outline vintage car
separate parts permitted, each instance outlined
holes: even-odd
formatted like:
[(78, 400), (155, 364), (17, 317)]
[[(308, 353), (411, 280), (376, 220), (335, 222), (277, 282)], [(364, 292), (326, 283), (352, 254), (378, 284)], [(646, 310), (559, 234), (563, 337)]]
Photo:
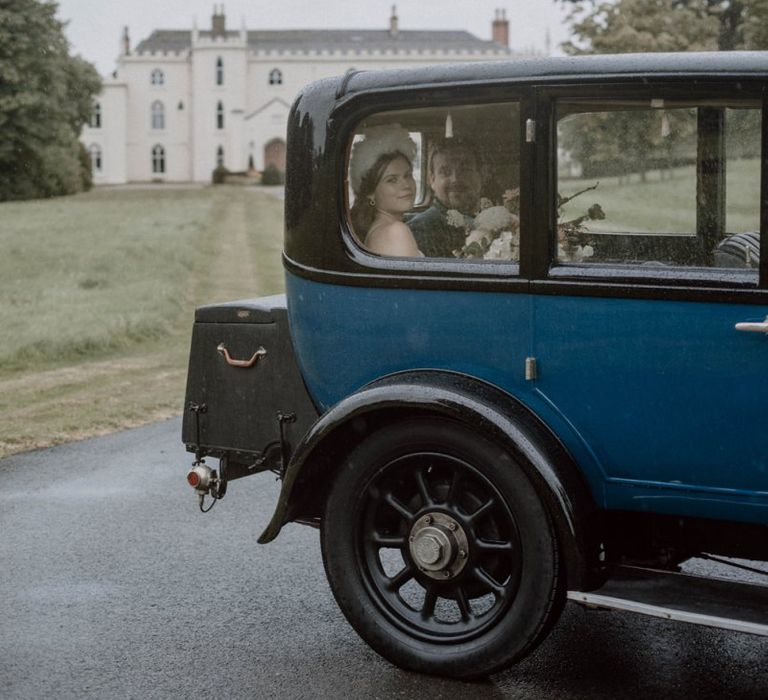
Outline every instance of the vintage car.
[(292, 107), (289, 123), (284, 238), (285, 295), (204, 306), (195, 312), (182, 440), (196, 458), (187, 478), (199, 495), (201, 508), (223, 497), (230, 481), (270, 469), (280, 475), (283, 489), (260, 543), (272, 542), (288, 521), (320, 528), (323, 561), (335, 599), (354, 629), (380, 654), (404, 668), (466, 679), (503, 669), (531, 651), (551, 629), (567, 601), (768, 635), (768, 586), (690, 574), (685, 562), (696, 556), (720, 559), (760, 571), (768, 557), (768, 444), (763, 443), (768, 391), (768, 138), (768, 53), (597, 56), (452, 65), (409, 70), (357, 72), (308, 85)]

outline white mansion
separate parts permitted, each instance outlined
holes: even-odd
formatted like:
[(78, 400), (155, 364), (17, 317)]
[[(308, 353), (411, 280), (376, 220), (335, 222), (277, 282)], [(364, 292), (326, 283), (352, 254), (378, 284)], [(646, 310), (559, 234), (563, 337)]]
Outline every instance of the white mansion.
[(286, 125), (290, 105), (304, 85), (315, 80), (344, 73), (349, 69), (401, 68), (436, 63), (508, 58), (523, 54), (513, 54), (508, 47), (508, 22), (504, 10), (497, 10), (491, 26), (492, 41), (482, 40), (465, 31), (401, 31), (393, 6), (388, 29), (378, 30), (228, 30), (223, 7), (214, 9), (211, 30), (157, 30), (131, 50), (127, 27), (124, 32), (117, 70), (105, 81), (90, 122), (80, 138), (92, 156), (95, 184), (157, 181), (180, 182), (209, 182), (218, 163), (233, 171), (262, 170), (271, 163), (284, 170)]

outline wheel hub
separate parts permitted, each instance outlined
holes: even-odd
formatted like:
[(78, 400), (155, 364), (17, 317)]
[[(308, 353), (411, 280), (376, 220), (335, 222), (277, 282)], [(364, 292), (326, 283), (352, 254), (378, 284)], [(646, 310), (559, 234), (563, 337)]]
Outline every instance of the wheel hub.
[(433, 512), (419, 518), (412, 527), (409, 537), (409, 552), (414, 562), (422, 573), (432, 578), (443, 580), (455, 577), (466, 565), (468, 554), (468, 542), (466, 534), (458, 521), (445, 513)]

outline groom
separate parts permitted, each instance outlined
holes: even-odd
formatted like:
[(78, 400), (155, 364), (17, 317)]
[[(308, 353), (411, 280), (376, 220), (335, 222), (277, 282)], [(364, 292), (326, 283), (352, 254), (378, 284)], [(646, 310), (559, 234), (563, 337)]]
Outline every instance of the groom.
[[(471, 145), (457, 138), (439, 140), (433, 147), (429, 162), (428, 182), (433, 194), (431, 206), (407, 222), (422, 253), (428, 257), (452, 258), (454, 250), (461, 249), (465, 242), (466, 228), (449, 223), (449, 210), (455, 210), (461, 213), (466, 223), (471, 224), (471, 218), (476, 212), (480, 196), (481, 178), (478, 162)], [(451, 217), (455, 219), (458, 215), (452, 213)]]

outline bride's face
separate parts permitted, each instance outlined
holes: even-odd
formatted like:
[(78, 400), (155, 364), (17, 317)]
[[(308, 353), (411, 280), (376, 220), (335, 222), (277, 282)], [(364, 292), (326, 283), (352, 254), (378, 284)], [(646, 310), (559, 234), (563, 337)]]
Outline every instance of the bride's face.
[(411, 209), (415, 201), (416, 185), (413, 176), (411, 165), (405, 157), (399, 156), (389, 163), (385, 168), (374, 191), (373, 196), (376, 208), (393, 215), (399, 216)]

